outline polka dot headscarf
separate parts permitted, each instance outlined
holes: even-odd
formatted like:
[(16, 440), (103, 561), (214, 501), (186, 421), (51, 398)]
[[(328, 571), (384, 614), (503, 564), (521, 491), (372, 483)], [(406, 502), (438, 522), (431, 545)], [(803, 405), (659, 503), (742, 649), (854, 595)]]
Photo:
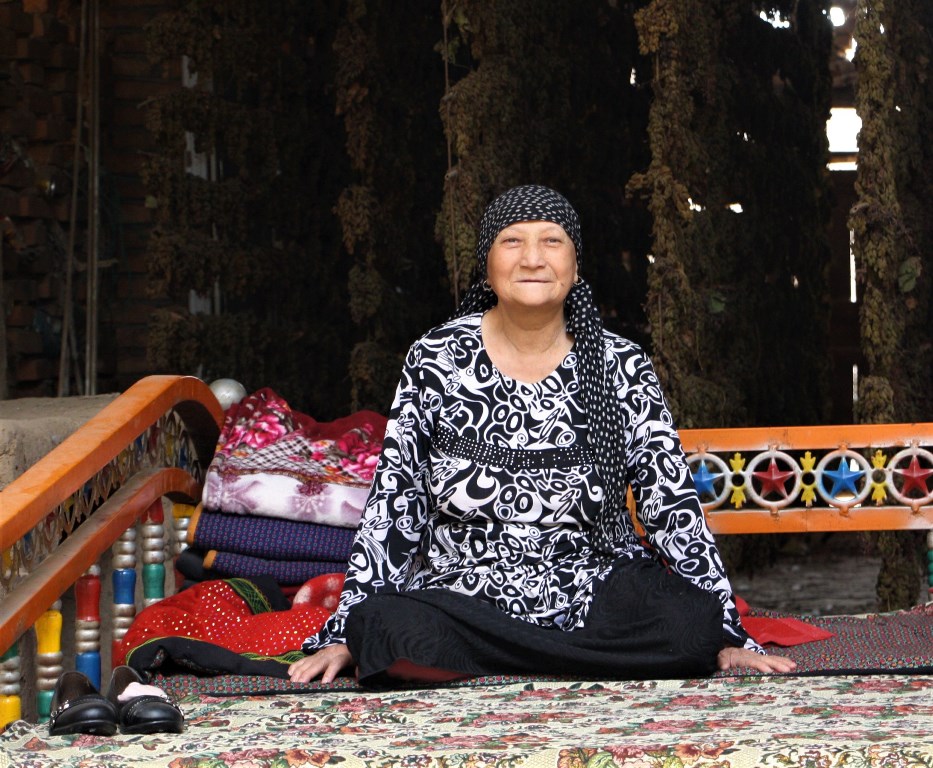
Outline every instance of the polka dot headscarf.
[[(589, 421), (590, 441), (606, 487), (602, 516), (596, 526), (594, 545), (609, 554), (621, 532), (618, 520), (625, 501), (624, 419), (620, 402), (607, 375), (602, 323), (589, 285), (582, 280), (573, 285), (565, 301), (565, 317), (568, 331), (574, 336), (583, 404)], [(579, 266), (582, 249), (579, 217), (568, 201), (558, 192), (543, 186), (527, 185), (509, 189), (490, 203), (481, 219), (476, 250), (476, 265), (472, 283), (454, 316), (458, 317), (488, 310), (497, 304), (497, 295), (484, 287), (488, 253), (497, 235), (506, 227), (521, 221), (547, 221), (561, 225), (575, 246)]]

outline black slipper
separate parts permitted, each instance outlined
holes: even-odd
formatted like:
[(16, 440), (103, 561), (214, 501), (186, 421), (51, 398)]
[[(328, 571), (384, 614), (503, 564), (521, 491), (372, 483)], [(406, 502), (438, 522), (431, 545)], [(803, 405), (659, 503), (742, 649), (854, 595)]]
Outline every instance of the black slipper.
[(117, 708), (102, 695), (85, 674), (75, 671), (70, 671), (62, 674), (56, 683), (50, 709), (49, 732), (52, 736), (71, 734), (113, 735), (117, 729)]
[(182, 733), (185, 718), (180, 710), (166, 695), (144, 694), (121, 701), (120, 697), (131, 683), (146, 684), (136, 670), (128, 666), (118, 666), (113, 670), (107, 696), (108, 700), (116, 710), (120, 731), (125, 734)]

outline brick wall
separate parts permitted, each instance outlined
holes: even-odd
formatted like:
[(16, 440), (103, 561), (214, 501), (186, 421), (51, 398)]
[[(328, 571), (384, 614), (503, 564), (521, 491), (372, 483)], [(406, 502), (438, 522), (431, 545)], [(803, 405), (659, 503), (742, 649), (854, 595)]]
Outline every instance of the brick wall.
[[(66, 257), (71, 227), (71, 186), (79, 80), (80, 4), (70, 0), (0, 0), (0, 228), (3, 234), (1, 296), (4, 332), (0, 334), (0, 397), (47, 396), (57, 394), (63, 315)], [(154, 148), (144, 125), (145, 100), (176, 86), (180, 79), (179, 69), (150, 64), (146, 56), (144, 24), (166, 7), (151, 0), (115, 0), (101, 4), (101, 235), (98, 314), (98, 392), (121, 391), (146, 373), (146, 322), (159, 300), (149, 296), (144, 252), (151, 222), (139, 171), (143, 156)], [(86, 283), (84, 279), (87, 175), (84, 152), (77, 167), (80, 195), (75, 223), (74, 324), (78, 370), (83, 371)], [(66, 390), (75, 395), (83, 381), (71, 376)]]
[(0, 225), (3, 235), (2, 266), (2, 301), (6, 332), (3, 341), (7, 363), (0, 377), (0, 396), (52, 395), (57, 377), (62, 307), (61, 280), (69, 220), (68, 180), (73, 153), (73, 127), (75, 114), (78, 54), (68, 17), (59, 16), (52, 0), (11, 2), (0, 0)]
[(145, 154), (154, 150), (152, 139), (144, 124), (146, 102), (153, 97), (174, 90), (181, 81), (180, 61), (173, 68), (151, 63), (146, 56), (145, 24), (166, 9), (166, 4), (145, 0), (120, 0), (108, 3), (102, 11), (102, 25), (108, 41), (109, 66), (106, 123), (108, 127), (102, 146), (103, 165), (111, 176), (120, 199), (123, 251), (122, 263), (116, 280), (110, 281), (114, 292), (108, 298), (108, 312), (100, 318), (111, 328), (111, 341), (116, 350), (111, 377), (115, 389), (122, 391), (141, 377), (152, 372), (146, 361), (147, 327), (151, 312), (162, 302), (148, 294), (145, 248), (151, 225), (151, 212), (146, 206), (146, 194), (140, 175), (140, 166)]

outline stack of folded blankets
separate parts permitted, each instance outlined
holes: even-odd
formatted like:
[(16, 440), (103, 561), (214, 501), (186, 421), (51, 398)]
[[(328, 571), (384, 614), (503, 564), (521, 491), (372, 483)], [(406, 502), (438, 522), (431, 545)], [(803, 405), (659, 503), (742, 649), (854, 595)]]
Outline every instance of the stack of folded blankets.
[(291, 409), (286, 401), (266, 387), (228, 408), (215, 455), (206, 475), (202, 502), (188, 526), (188, 548), (177, 558), (176, 567), (188, 583), (221, 578), (270, 576), (288, 594), (310, 579), (325, 574), (345, 572), (353, 539), (364, 507), (382, 445), (386, 418), (372, 411), (362, 411), (326, 424)]

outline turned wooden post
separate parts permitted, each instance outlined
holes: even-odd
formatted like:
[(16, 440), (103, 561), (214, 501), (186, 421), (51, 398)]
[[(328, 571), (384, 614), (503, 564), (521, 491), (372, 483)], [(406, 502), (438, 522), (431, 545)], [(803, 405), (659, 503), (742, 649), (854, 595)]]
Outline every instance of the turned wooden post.
[(36, 664), (37, 684), (37, 712), (40, 720), (48, 720), (55, 685), (63, 670), (62, 664), (63, 658), (61, 643), (62, 622), (61, 601), (57, 600), (36, 622), (35, 627), (37, 642)]

